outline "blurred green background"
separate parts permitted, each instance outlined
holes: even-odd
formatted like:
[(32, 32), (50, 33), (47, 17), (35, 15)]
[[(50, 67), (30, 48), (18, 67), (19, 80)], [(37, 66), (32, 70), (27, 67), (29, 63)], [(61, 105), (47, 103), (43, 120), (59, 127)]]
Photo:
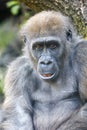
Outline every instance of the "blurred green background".
[(23, 4), (21, 5), (18, 1), (14, 0), (0, 0), (0, 6), (1, 4), (0, 9), (0, 102), (2, 102), (4, 96), (4, 92), (3, 90), (4, 86), (4, 82), (6, 71), (10, 62), (20, 55), (21, 55), (22, 51), (23, 44), (21, 40), (20, 41), (19, 32), (21, 26), (25, 21), (26, 20), (34, 13), (24, 5)]

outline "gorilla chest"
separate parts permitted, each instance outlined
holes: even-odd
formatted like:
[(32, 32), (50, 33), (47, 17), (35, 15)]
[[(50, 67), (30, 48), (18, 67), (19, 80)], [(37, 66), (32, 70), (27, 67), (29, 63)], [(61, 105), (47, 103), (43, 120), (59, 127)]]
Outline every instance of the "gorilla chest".
[(44, 103), (36, 102), (34, 108), (34, 112), (33, 119), (34, 125), (37, 130), (46, 130), (51, 129), (49, 130), (54, 130), (58, 129), (59, 130), (59, 127), (65, 123), (75, 110), (79, 108), (79, 104), (72, 100), (65, 100), (67, 101), (54, 102), (48, 103)]

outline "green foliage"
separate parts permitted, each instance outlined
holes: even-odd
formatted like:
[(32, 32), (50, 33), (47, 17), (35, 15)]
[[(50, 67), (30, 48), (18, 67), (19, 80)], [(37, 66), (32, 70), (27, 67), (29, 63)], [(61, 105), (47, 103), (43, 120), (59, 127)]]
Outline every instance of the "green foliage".
[(0, 25), (0, 53), (2, 49), (3, 50), (4, 47), (6, 47), (6, 45), (10, 43), (14, 37), (15, 31), (14, 27), (11, 23), (11, 20), (10, 22), (8, 21), (5, 22), (1, 24)]
[(10, 7), (10, 10), (13, 15), (17, 15), (20, 9), (20, 6), (18, 1), (14, 0), (7, 2), (6, 4), (9, 9)]
[[(0, 94), (3, 94), (3, 90), (4, 82), (4, 74), (0, 69)], [(4, 70), (3, 69), (3, 71), (4, 71)]]
[(19, 9), (20, 9), (19, 5), (15, 5), (15, 6), (11, 8), (11, 11), (13, 15), (14, 15), (18, 14)]

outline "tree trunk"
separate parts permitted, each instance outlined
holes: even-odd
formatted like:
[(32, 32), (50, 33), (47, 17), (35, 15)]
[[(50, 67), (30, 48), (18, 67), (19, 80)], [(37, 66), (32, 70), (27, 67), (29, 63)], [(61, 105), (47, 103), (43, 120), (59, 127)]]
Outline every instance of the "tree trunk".
[(84, 36), (85, 38), (87, 35), (87, 0), (20, 0), (20, 2), (22, 1), (24, 3), (32, 10), (36, 12), (38, 12), (44, 10), (51, 10), (60, 11), (64, 14), (70, 16), (68, 17), (72, 17), (71, 18), (74, 23), (74, 24), (76, 27), (79, 34)]

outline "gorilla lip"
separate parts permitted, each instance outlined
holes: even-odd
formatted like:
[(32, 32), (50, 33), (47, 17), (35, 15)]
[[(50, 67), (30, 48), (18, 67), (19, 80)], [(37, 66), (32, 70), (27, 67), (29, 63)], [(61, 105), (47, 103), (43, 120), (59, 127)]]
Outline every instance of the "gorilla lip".
[(40, 77), (43, 79), (52, 79), (54, 77), (55, 73), (54, 74), (48, 73), (46, 74), (40, 74)]

